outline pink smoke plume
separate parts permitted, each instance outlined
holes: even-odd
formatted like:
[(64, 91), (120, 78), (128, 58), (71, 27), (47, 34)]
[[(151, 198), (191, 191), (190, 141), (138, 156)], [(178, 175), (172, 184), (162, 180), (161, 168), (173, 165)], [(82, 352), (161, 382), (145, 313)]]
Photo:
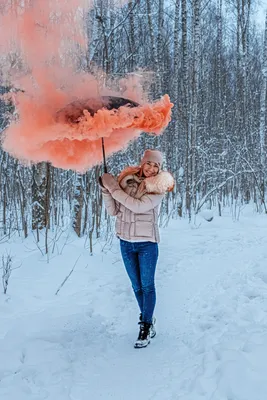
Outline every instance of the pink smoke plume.
[[(77, 60), (86, 52), (87, 40), (83, 27), (85, 14), (91, 4), (89, 0), (25, 0), (23, 7), (21, 1), (0, 0), (0, 52), (6, 55), (4, 66), (8, 66), (8, 60), (12, 67), (8, 71), (12, 86), (22, 90), (12, 94), (18, 117), (5, 131), (2, 148), (23, 162), (34, 162), (49, 161), (56, 167), (76, 170), (83, 173), (90, 167), (101, 162), (101, 137), (105, 137), (106, 150), (107, 156), (120, 149), (143, 131), (159, 134), (167, 126), (170, 119), (172, 105), (167, 95), (155, 104), (144, 103), (146, 98), (136, 74), (118, 84), (124, 89), (117, 91), (103, 86), (93, 74), (77, 71)], [(135, 108), (121, 107), (118, 111), (100, 109), (92, 117), (85, 109), (81, 114), (78, 125), (57, 121), (56, 116), (58, 111), (78, 99), (99, 98), (106, 95), (124, 96), (140, 103), (140, 107)]]

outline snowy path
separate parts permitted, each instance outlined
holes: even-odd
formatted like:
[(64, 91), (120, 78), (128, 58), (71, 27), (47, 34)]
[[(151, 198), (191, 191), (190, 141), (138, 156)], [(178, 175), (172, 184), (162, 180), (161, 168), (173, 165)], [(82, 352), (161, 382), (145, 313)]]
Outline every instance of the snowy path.
[[(237, 224), (228, 219), (216, 219), (210, 224), (202, 224), (199, 229), (193, 229), (184, 221), (173, 222), (162, 234), (161, 252), (157, 275), (158, 302), (156, 311), (158, 334), (147, 349), (136, 350), (132, 347), (137, 334), (138, 311), (121, 262), (116, 242), (111, 252), (105, 254), (98, 252), (93, 258), (88, 256), (81, 243), (76, 241), (69, 245), (61, 257), (55, 257), (48, 265), (41, 261), (37, 251), (28, 254), (23, 265), (12, 278), (9, 297), (0, 296), (0, 400), (83, 400), (87, 399), (144, 400), (267, 400), (266, 364), (267, 352), (267, 248), (266, 244), (267, 232), (265, 216), (244, 218)], [(80, 253), (81, 257), (73, 274), (58, 296), (53, 295)]]

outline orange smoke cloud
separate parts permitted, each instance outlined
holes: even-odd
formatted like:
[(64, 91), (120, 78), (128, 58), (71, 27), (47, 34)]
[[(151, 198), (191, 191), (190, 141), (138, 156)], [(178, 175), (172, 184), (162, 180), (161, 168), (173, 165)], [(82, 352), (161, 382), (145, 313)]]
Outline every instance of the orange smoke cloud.
[(92, 116), (85, 110), (78, 123), (55, 122), (54, 114), (49, 108), (36, 104), (33, 115), (33, 104), (24, 101), (20, 108), (21, 112), (20, 124), (11, 125), (4, 141), (4, 148), (16, 157), (37, 162), (45, 160), (51, 161), (54, 166), (67, 169), (73, 169), (83, 173), (91, 166), (101, 161), (102, 157), (101, 137), (105, 138), (106, 153), (110, 154), (121, 149), (132, 139), (140, 134), (142, 130), (155, 134), (159, 134), (169, 124), (172, 105), (167, 95), (153, 105), (147, 104), (139, 107), (129, 108), (125, 106), (115, 110), (101, 109)]
[(124, 89), (119, 93), (114, 90), (103, 88), (93, 75), (83, 72), (77, 72), (77, 60), (85, 55), (88, 40), (84, 34), (84, 18), (91, 2), (87, 0), (43, 0), (25, 1), (23, 8), (20, 1), (0, 0), (0, 53), (6, 55), (5, 68), (7, 68), (10, 55), (20, 60), (19, 69), (13, 61), (8, 73), (13, 86), (24, 90), (13, 95), (18, 116), (17, 120), (12, 122), (5, 132), (2, 145), (5, 150), (22, 161), (35, 162), (48, 161), (57, 167), (76, 170), (82, 172), (101, 161), (101, 137), (105, 136), (106, 149), (107, 155), (122, 148), (132, 139), (140, 134), (142, 130), (159, 134), (167, 125), (170, 119), (171, 104), (168, 96), (153, 105), (144, 104), (136, 109), (122, 107), (117, 111), (99, 110), (93, 117), (84, 111), (78, 125), (64, 124), (58, 122), (55, 117), (58, 111), (76, 99), (95, 98), (105, 95), (125, 96), (142, 104), (145, 97), (140, 84), (134, 75), (120, 83)]

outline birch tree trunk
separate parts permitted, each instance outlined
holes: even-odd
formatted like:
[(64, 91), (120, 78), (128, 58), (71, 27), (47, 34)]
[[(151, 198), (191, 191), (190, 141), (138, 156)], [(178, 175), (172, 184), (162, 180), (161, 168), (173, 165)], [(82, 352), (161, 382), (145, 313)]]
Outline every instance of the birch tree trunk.
[(192, 92), (192, 98), (191, 100), (192, 104), (191, 131), (191, 143), (190, 147), (191, 155), (190, 159), (191, 163), (191, 197), (193, 202), (194, 208), (196, 205), (196, 193), (197, 189), (196, 185), (197, 177), (197, 156), (196, 152), (197, 146), (197, 135), (198, 113), (198, 99), (199, 77), (199, 62), (200, 54), (199, 56), (200, 46), (200, 0), (194, 0), (193, 3), (193, 50), (194, 54), (193, 59), (193, 69)]
[(183, 124), (184, 132), (186, 139), (185, 162), (185, 170), (186, 192), (186, 209), (188, 213), (190, 220), (191, 218), (191, 195), (190, 191), (191, 187), (190, 180), (191, 174), (190, 151), (190, 147), (191, 141), (189, 125), (189, 85), (188, 46), (188, 38), (187, 25), (188, 17), (187, 4), (187, 0), (182, 0), (181, 6), (182, 18), (182, 63), (183, 83), (182, 87), (183, 103), (182, 102), (183, 110)]
[(82, 219), (83, 209), (84, 197), (83, 184), (83, 180), (82, 175), (77, 173), (76, 177), (75, 186), (74, 198), (73, 215), (73, 228), (79, 238), (82, 234)]
[(162, 85), (164, 70), (163, 48), (163, 40), (164, 18), (164, 0), (159, 0), (158, 3), (159, 3), (158, 18), (158, 25), (157, 46), (157, 63), (158, 61), (157, 70), (157, 82), (156, 93), (156, 97), (160, 97), (162, 94)]
[(49, 223), (48, 217), (49, 213), (50, 199), (48, 195), (49, 185), (49, 174), (50, 172), (48, 163), (42, 162), (33, 167), (32, 195), (32, 230), (41, 230), (46, 227)]
[(181, 156), (179, 151), (178, 153), (179, 133), (179, 103), (180, 99), (179, 92), (179, 66), (180, 56), (179, 39), (180, 29), (179, 31), (180, 23), (180, 6), (181, 0), (176, 0), (175, 4), (174, 39), (174, 53), (173, 90), (172, 92), (173, 96), (172, 100), (174, 104), (173, 112), (173, 116), (174, 121), (173, 130), (170, 129), (172, 136), (172, 141), (169, 137), (168, 144), (169, 144), (168, 149), (172, 160), (177, 160), (177, 165), (175, 170), (175, 174), (178, 178), (178, 167), (181, 162)]
[(153, 91), (156, 93), (158, 89), (158, 81), (160, 80), (159, 67), (158, 54), (156, 44), (154, 28), (152, 14), (152, 4), (151, 0), (146, 0), (147, 11), (148, 27), (150, 39), (151, 47), (151, 56), (153, 68), (156, 74), (154, 89)]
[(266, 174), (266, 157), (265, 153), (266, 149), (266, 104), (267, 82), (267, 13), (266, 11), (265, 23), (264, 46), (264, 53), (263, 60), (262, 75), (263, 77), (261, 89), (260, 104), (260, 154), (261, 168), (265, 170), (264, 171)]
[(136, 61), (135, 34), (135, 21), (133, 8), (134, 2), (132, 1), (130, 1), (128, 6), (129, 8), (130, 13), (129, 16), (129, 28), (130, 32), (129, 35), (130, 55), (130, 59), (129, 72), (133, 72), (135, 70), (136, 66)]

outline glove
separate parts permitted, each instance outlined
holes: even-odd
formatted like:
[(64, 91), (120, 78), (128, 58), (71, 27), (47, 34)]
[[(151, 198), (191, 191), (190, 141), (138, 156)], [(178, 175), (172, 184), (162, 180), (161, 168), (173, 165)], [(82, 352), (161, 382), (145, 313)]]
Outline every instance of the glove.
[(105, 188), (102, 181), (102, 179), (99, 175), (98, 181), (101, 188)]
[(111, 174), (107, 173), (104, 173), (102, 177), (102, 183), (105, 188), (112, 194), (115, 190), (120, 189), (120, 187), (118, 183), (115, 178)]
[(98, 180), (100, 188), (102, 192), (102, 194), (110, 194), (110, 193), (108, 189), (104, 187), (102, 180), (103, 179), (99, 176)]

